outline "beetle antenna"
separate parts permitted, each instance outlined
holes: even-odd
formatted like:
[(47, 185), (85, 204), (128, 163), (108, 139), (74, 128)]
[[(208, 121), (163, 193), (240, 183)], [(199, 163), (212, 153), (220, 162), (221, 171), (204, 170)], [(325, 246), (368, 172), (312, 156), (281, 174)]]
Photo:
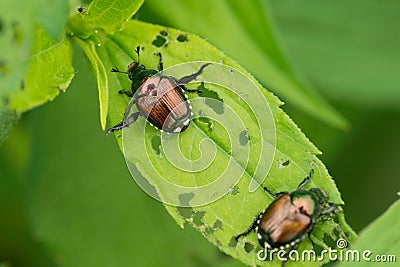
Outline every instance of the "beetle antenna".
[(118, 70), (118, 68), (112, 68), (111, 71), (112, 72), (120, 73), (125, 74), (130, 74), (127, 72), (123, 72)]
[(138, 62), (140, 65), (140, 46), (137, 46), (136, 50), (135, 51), (138, 57)]

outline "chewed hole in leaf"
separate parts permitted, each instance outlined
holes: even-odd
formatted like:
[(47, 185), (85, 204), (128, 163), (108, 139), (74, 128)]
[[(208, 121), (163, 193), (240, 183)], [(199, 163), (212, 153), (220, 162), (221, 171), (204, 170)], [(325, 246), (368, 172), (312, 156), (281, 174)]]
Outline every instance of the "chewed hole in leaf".
[(279, 169), (280, 168), (284, 168), (287, 167), (290, 163), (290, 162), (289, 158), (288, 160), (280, 160), (278, 164)]
[[(205, 87), (203, 82), (201, 82), (201, 83), (197, 88), (197, 89), (202, 91), (201, 97), (207, 98), (205, 100), (205, 103), (210, 107), (218, 114), (222, 114), (224, 111), (223, 99), (218, 96), (218, 93), (215, 92)], [(213, 99), (218, 100), (216, 101), (211, 101), (207, 99), (208, 98)]]
[(239, 134), (239, 143), (242, 145), (246, 145), (250, 139), (249, 135), (248, 137), (248, 132), (245, 130), (243, 131)]
[(204, 117), (200, 117), (195, 119), (198, 120), (196, 121), (203, 123), (207, 125), (207, 130), (210, 134), (213, 130), (213, 122), (208, 118)]
[(223, 230), (223, 226), (222, 221), (218, 220), (214, 223), (213, 227), (214, 231), (219, 230)]
[(182, 206), (190, 206), (190, 203), (189, 202), (194, 198), (195, 194), (192, 192), (188, 193), (186, 193), (178, 195), (178, 197), (179, 201)]
[(157, 47), (159, 48), (165, 45), (167, 41), (166, 38), (163, 37), (159, 35), (158, 34), (154, 40), (153, 40), (152, 44)]
[(178, 35), (176, 39), (178, 42), (184, 42), (188, 41), (188, 37), (185, 35)]
[(325, 234), (323, 238), (324, 243), (328, 245), (330, 247), (335, 248), (336, 246), (336, 242), (329, 234)]
[(25, 83), (23, 79), (20, 81), (20, 89), (23, 90), (25, 89)]
[(229, 247), (234, 248), (235, 248), (238, 242), (236, 241), (235, 237), (232, 237), (229, 242), (228, 245)]
[(161, 153), (161, 137), (158, 135), (154, 135), (152, 138), (151, 144), (153, 149), (156, 153), (156, 154), (160, 155)]
[(192, 217), (193, 213), (193, 209), (189, 207), (177, 207), (177, 211), (180, 216), (186, 219), (190, 219)]
[(232, 195), (236, 195), (239, 194), (239, 187), (235, 185), (236, 186), (230, 187), (228, 192)]
[(320, 255), (323, 249), (322, 247), (316, 244), (315, 244), (313, 248), (311, 248), (315, 251), (316, 255)]
[(207, 226), (209, 227), (206, 227), (205, 231), (204, 231), (206, 235), (210, 235), (215, 231), (211, 228), (213, 227)]
[(251, 243), (250, 242), (246, 242), (244, 245), (244, 249), (246, 253), (249, 253), (254, 250), (255, 246)]
[(163, 36), (168, 36), (168, 32), (166, 30), (162, 30), (161, 32), (160, 30), (160, 35)]
[(193, 222), (196, 226), (200, 226), (204, 225), (203, 218), (206, 213), (207, 212), (202, 211), (198, 211), (197, 213), (196, 211), (193, 217)]

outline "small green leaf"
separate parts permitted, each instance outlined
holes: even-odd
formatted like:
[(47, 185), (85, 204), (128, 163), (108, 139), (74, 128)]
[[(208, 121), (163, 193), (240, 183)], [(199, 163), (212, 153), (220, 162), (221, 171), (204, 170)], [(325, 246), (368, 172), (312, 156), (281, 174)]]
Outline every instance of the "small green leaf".
[[(303, 134), (280, 108), (281, 102), (269, 92), (261, 87), (242, 67), (208, 43), (196, 36), (168, 28), (153, 25), (137, 21), (128, 21), (123, 30), (110, 35), (100, 33), (96, 36), (100, 45), (92, 53), (97, 52), (106, 70), (113, 68), (123, 69), (137, 58), (134, 51), (137, 45), (141, 45), (141, 63), (150, 68), (156, 68), (158, 61), (157, 52), (162, 52), (165, 68), (180, 63), (200, 60), (218, 62), (222, 62), (245, 74), (255, 85), (260, 98), (254, 99), (247, 87), (241, 87), (244, 93), (238, 96), (217, 86), (206, 84), (208, 96), (223, 101), (224, 109), (211, 106), (207, 112), (230, 114), (227, 107), (245, 123), (249, 141), (244, 143), (251, 152), (246, 166), (240, 153), (236, 155), (229, 142), (240, 143), (240, 135), (244, 130), (236, 126), (237, 134), (229, 137), (223, 127), (209, 120), (194, 119), (187, 130), (179, 136), (172, 135), (165, 141), (159, 132), (148, 126), (144, 135), (145, 120), (141, 118), (127, 129), (123, 141), (119, 138), (120, 146), (124, 145), (124, 151), (131, 171), (136, 180), (147, 183), (147, 188), (163, 200), (173, 193), (168, 191), (159, 177), (171, 183), (190, 187), (209, 183), (226, 168), (227, 161), (235, 163), (231, 175), (241, 179), (238, 184), (232, 184), (231, 191), (227, 188), (225, 196), (210, 204), (199, 207), (178, 208), (167, 205), (166, 208), (179, 225), (188, 222), (208, 239), (226, 253), (250, 265), (260, 264), (256, 255), (258, 244), (254, 234), (236, 244), (232, 244), (232, 238), (247, 228), (257, 214), (271, 202), (272, 198), (259, 189), (250, 194), (251, 181), (256, 175), (258, 166), (268, 166), (268, 150), (262, 150), (274, 144), (273, 140), (265, 139), (260, 135), (257, 120), (252, 114), (251, 109), (259, 110), (266, 106), (262, 99), (266, 99), (271, 109), (276, 129), (276, 149), (271, 168), (264, 185), (277, 192), (294, 190), (300, 181), (306, 177), (312, 167), (316, 171), (310, 186), (322, 187), (328, 194), (330, 200), (336, 203), (343, 203), (335, 184), (320, 160), (316, 157), (320, 152)], [(126, 75), (116, 73), (106, 72), (110, 90), (109, 118), (113, 125), (122, 120), (129, 99), (117, 92), (122, 89), (127, 91), (130, 87), (130, 81)], [(338, 221), (322, 220), (316, 227), (314, 237), (317, 244), (326, 247), (323, 239), (325, 234), (338, 239), (337, 233), (343, 233), (353, 240), (354, 234), (341, 214)], [(194, 163), (202, 154), (215, 151), (215, 158), (206, 169), (193, 173), (177, 168), (167, 157), (177, 155), (180, 150), (186, 159)], [(177, 194), (171, 197), (178, 197), (183, 205), (190, 206), (194, 194)], [(207, 77), (220, 79), (226, 76), (210, 67)], [(195, 114), (200, 112), (194, 95), (190, 95)], [(169, 146), (175, 140), (181, 149), (169, 150), (172, 154), (167, 155)], [(161, 47), (153, 41), (163, 37), (165, 41)], [(305, 241), (300, 248), (310, 248), (310, 243)], [(314, 263), (305, 263), (301, 266), (317, 265)], [(226, 115), (229, 120), (235, 115)], [(189, 70), (181, 76), (191, 74)], [(185, 36), (185, 42), (178, 36)], [(264, 125), (261, 130), (270, 129)]]
[(35, 41), (27, 72), (19, 84), (18, 90), (9, 95), (9, 100), (8, 107), (19, 112), (23, 112), (49, 101), (53, 100), (59, 93), (65, 91), (69, 85), (74, 75), (74, 71), (72, 67), (72, 45), (69, 39), (65, 36), (58, 42), (54, 42), (42, 28), (37, 27), (35, 34)]
[[(384, 214), (383, 214), (373, 222), (368, 225), (361, 233), (357, 241), (350, 246), (349, 250), (353, 251), (358, 250), (360, 257), (360, 261), (351, 261), (343, 262), (337, 265), (338, 267), (355, 266), (377, 266), (378, 262), (383, 265), (392, 266), (396, 265), (400, 258), (400, 254), (399, 250), (400, 244), (400, 233), (398, 230), (398, 226), (400, 222), (400, 200), (398, 200), (388, 208)], [(367, 257), (363, 259), (363, 255)]]
[[(126, 21), (130, 19), (136, 12), (140, 7), (143, 4), (144, 0), (137, 0), (133, 1), (127, 0), (96, 0), (91, 2), (89, 6), (82, 15), (85, 22), (86, 23), (93, 26), (93, 28), (102, 29), (107, 33), (112, 33), (116, 31), (121, 29)], [(81, 16), (78, 13), (77, 16)]]
[(84, 41), (78, 38), (74, 38), (84, 51), (90, 62), (95, 73), (98, 87), (99, 91), (100, 115), (100, 120), (102, 129), (104, 130), (106, 126), (106, 122), (108, 110), (108, 93), (109, 95), (108, 80), (107, 73), (103, 61), (98, 57), (98, 53), (96, 50), (97, 44), (92, 40), (88, 39)]

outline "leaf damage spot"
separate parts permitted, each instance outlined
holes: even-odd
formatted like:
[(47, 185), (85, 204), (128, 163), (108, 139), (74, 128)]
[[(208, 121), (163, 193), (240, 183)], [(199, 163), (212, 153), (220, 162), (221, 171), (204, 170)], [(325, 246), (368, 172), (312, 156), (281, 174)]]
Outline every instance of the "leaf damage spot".
[(161, 153), (161, 137), (158, 135), (154, 135), (151, 140), (151, 144), (153, 149), (156, 153), (158, 155), (162, 154)]
[(176, 40), (179, 42), (187, 42), (188, 41), (188, 37), (186, 36), (187, 35), (181, 34), (177, 36)]
[(189, 207), (177, 207), (177, 211), (180, 216), (186, 219), (190, 219), (192, 217), (193, 213), (193, 209)]
[(161, 36), (156, 36), (156, 38), (157, 39), (153, 40), (152, 44), (157, 47), (159, 48), (163, 46), (166, 42), (166, 39)]
[(237, 241), (234, 236), (230, 239), (230, 240), (228, 244), (229, 247), (234, 248), (235, 248), (238, 242)]
[(279, 168), (283, 168), (287, 167), (290, 163), (290, 162), (289, 158), (288, 160), (279, 160), (278, 165)]
[(223, 225), (222, 221), (221, 221), (217, 219), (218, 220), (214, 223), (213, 228), (215, 231), (219, 229), (222, 230), (223, 230)]
[(20, 89), (23, 90), (25, 89), (25, 83), (23, 79), (21, 79), (20, 84)]
[(82, 14), (85, 10), (85, 7), (84, 6), (80, 6), (77, 10), (78, 12)]
[(244, 246), (244, 249), (246, 253), (249, 253), (254, 250), (255, 246), (251, 243), (250, 242), (246, 242)]
[(204, 82), (200, 82), (202, 83), (197, 87), (197, 89), (202, 91), (202, 92), (201, 96), (205, 98), (205, 103), (210, 107), (218, 114), (223, 114), (224, 112), (224, 103), (223, 99), (218, 96), (218, 93), (214, 92), (215, 91), (210, 90), (204, 86)]
[(199, 212), (195, 212), (193, 218), (193, 222), (196, 226), (200, 226), (204, 225), (203, 218), (206, 213), (207, 212), (201, 211), (197, 211)]
[(223, 230), (223, 224), (221, 220), (217, 219), (214, 224), (215, 225), (206, 227), (205, 232), (207, 235), (211, 235), (212, 234), (216, 231), (219, 230)]
[(168, 43), (167, 40), (168, 32), (164, 30), (161, 30), (158, 35), (157, 34), (155, 38), (152, 42), (153, 45), (159, 48), (164, 47), (162, 46), (166, 47)]
[(190, 206), (189, 202), (194, 198), (195, 194), (192, 192), (188, 193), (186, 193), (178, 195), (178, 197), (180, 205), (185, 206)]
[(196, 118), (196, 120), (207, 125), (207, 130), (210, 134), (213, 130), (213, 126), (214, 127), (213, 123), (209, 118), (203, 117), (198, 117), (200, 118)]
[(239, 194), (239, 188), (236, 184), (235, 186), (231, 186), (228, 190), (228, 193), (232, 195), (236, 195)]
[(241, 145), (245, 145), (249, 142), (250, 138), (247, 131), (245, 130), (243, 130), (239, 135), (239, 142)]

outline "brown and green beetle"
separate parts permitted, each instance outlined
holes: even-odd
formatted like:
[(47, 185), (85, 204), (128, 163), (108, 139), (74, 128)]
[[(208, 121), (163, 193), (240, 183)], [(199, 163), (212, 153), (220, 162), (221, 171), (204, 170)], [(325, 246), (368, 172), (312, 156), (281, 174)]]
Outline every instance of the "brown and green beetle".
[[(127, 74), (132, 83), (131, 90), (127, 91), (122, 90), (118, 92), (133, 98), (126, 110), (123, 121), (107, 130), (106, 136), (113, 132), (127, 127), (136, 121), (140, 115), (145, 117), (147, 121), (157, 129), (171, 133), (176, 133), (183, 132), (188, 126), (191, 120), (193, 114), (191, 105), (185, 92), (194, 92), (201, 93), (201, 90), (189, 90), (184, 85), (197, 78), (210, 63), (203, 64), (197, 72), (179, 79), (169, 76), (162, 75), (163, 67), (162, 54), (158, 53), (160, 59), (158, 67), (158, 71), (153, 69), (148, 69), (140, 63), (140, 46), (138, 46), (135, 51), (138, 57), (138, 61), (131, 63), (128, 67), (126, 72), (122, 72), (117, 69), (112, 69), (112, 72)], [(136, 104), (137, 112), (130, 114), (133, 104)]]
[[(313, 245), (314, 244), (310, 236), (317, 219), (321, 216), (332, 212), (339, 209), (340, 205), (327, 201), (327, 194), (322, 188), (312, 188), (309, 190), (302, 189), (310, 180), (314, 171), (311, 170), (309, 176), (304, 179), (295, 191), (291, 192), (285, 192), (275, 193), (264, 186), (265, 191), (277, 198), (262, 212), (257, 216), (251, 226), (245, 231), (235, 237), (236, 241), (241, 237), (249, 234), (252, 230), (256, 231), (258, 240), (261, 247), (268, 250), (279, 249), (284, 249), (295, 250), (304, 238), (307, 233)], [(283, 267), (285, 262), (281, 262)]]

